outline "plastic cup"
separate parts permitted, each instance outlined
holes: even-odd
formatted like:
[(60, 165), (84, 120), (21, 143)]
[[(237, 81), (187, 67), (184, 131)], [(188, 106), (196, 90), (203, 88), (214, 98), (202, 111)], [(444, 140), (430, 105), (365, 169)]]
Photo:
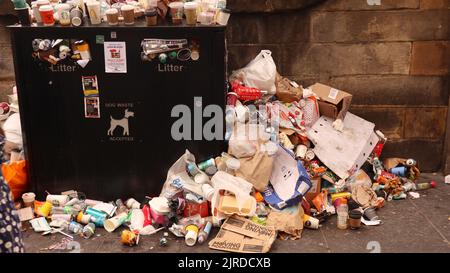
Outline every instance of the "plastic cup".
[(39, 10), (43, 25), (46, 26), (52, 26), (55, 24), (54, 17), (53, 7), (50, 5), (44, 5), (39, 7)]
[(86, 4), (88, 10), (90, 21), (92, 25), (100, 24), (101, 22), (100, 3), (96, 1), (91, 1)]
[(124, 223), (127, 218), (128, 214), (124, 212), (112, 218), (111, 218), (104, 221), (103, 225), (106, 231), (111, 232), (112, 232)]
[(183, 9), (184, 5), (183, 2), (171, 2), (169, 5), (172, 17), (172, 22), (174, 25), (178, 25), (182, 23), (183, 13)]
[(145, 11), (144, 15), (145, 15), (147, 26), (152, 26), (157, 25), (157, 12), (155, 8), (151, 8), (151, 9)]
[(39, 9), (37, 1), (35, 1), (31, 3), (32, 10), (34, 18), (37, 23), (41, 23), (42, 21), (40, 16)]
[(56, 5), (56, 9), (58, 16), (60, 25), (64, 26), (68, 26), (71, 24), (70, 15), (70, 11), (71, 7), (69, 4), (64, 3)]
[(32, 207), (34, 203), (35, 199), (35, 194), (33, 192), (30, 192), (22, 194), (22, 198), (24, 202), (24, 205), (27, 207)]
[(30, 16), (28, 7), (24, 7), (26, 8), (15, 8), (17, 15), (22, 26), (27, 26), (31, 25)]
[(195, 2), (186, 2), (184, 5), (184, 11), (186, 18), (186, 24), (191, 25), (195, 25), (197, 22), (197, 14), (198, 4)]
[(345, 204), (343, 204), (337, 207), (337, 227), (340, 229), (347, 229), (348, 225), (347, 223), (348, 219), (348, 206)]
[(118, 17), (119, 17), (119, 13), (117, 9), (113, 8), (109, 9), (108, 8), (105, 12), (107, 20), (109, 25), (117, 25), (119, 20)]
[(226, 9), (223, 9), (219, 11), (217, 18), (217, 22), (219, 25), (226, 26), (230, 17), (230, 10)]

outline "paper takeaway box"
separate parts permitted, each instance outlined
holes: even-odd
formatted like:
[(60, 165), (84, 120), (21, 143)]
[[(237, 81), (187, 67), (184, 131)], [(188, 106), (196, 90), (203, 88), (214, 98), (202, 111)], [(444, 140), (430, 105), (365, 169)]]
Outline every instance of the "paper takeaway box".
[(343, 132), (339, 132), (332, 127), (333, 119), (323, 116), (317, 121), (307, 133), (308, 137), (315, 146), (313, 150), (316, 156), (331, 170), (342, 179), (345, 179), (358, 170), (365, 162), (379, 140), (374, 130), (374, 124), (348, 112), (344, 120), (344, 128)]
[(351, 104), (352, 99), (352, 95), (344, 91), (336, 89), (332, 87), (320, 83), (316, 83), (313, 85), (308, 87), (318, 96), (320, 100), (318, 100), (319, 110), (320, 114), (330, 118), (343, 120)]
[(277, 234), (276, 230), (272, 227), (268, 227), (257, 224), (245, 218), (244, 218), (235, 215), (228, 218), (223, 224), (216, 237), (209, 242), (209, 248), (225, 251), (244, 253), (265, 253), (269, 251), (276, 238)]

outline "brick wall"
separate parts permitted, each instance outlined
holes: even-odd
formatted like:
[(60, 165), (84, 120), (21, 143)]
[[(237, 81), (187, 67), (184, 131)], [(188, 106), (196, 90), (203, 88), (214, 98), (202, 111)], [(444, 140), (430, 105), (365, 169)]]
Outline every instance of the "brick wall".
[[(245, 64), (263, 48), (272, 50), (274, 59), (280, 73), (306, 86), (317, 81), (331, 85), (354, 94), (352, 112), (374, 123), (389, 139), (389, 143), (385, 146), (384, 155), (391, 156), (412, 157), (419, 160), (422, 170), (431, 171), (441, 170), (448, 155), (445, 145), (449, 97), (450, 38), (449, 25), (449, 0), (381, 0), (381, 6), (369, 6), (365, 0), (328, 0), (309, 7), (296, 10), (287, 9), (277, 13), (245, 13), (233, 14), (228, 33), (230, 71)], [(264, 11), (274, 9), (257, 7)], [(281, 2), (272, 0), (271, 4)]]
[[(446, 146), (449, 141), (450, 131), (448, 123), (450, 51), (449, 10), (450, 0), (380, 0), (381, 5), (371, 6), (364, 0), (229, 0), (229, 5), (235, 13), (230, 20), (227, 34), (229, 65), (230, 71), (246, 64), (262, 49), (271, 49), (280, 73), (306, 86), (317, 81), (334, 86), (354, 94), (352, 112), (372, 122), (388, 136), (389, 142), (385, 148), (384, 155), (417, 158), (423, 171), (450, 170), (450, 155)], [(0, 17), (0, 94), (9, 93), (12, 85), (12, 63), (9, 39), (1, 25), (11, 21), (11, 17)]]

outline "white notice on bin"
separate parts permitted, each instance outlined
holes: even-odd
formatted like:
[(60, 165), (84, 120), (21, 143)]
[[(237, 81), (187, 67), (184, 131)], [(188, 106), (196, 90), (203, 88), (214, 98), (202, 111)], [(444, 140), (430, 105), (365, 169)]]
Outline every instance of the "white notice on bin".
[(127, 73), (126, 47), (126, 42), (104, 42), (105, 69), (105, 73)]

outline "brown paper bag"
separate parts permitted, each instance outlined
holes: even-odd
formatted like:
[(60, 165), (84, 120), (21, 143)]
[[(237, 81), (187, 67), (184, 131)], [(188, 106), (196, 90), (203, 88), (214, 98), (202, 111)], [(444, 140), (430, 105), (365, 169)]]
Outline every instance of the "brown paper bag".
[(267, 219), (266, 226), (273, 226), (276, 230), (281, 232), (279, 234), (282, 239), (286, 238), (284, 237), (288, 237), (292, 240), (300, 239), (303, 228), (303, 218), (304, 212), (302, 206), (299, 205), (294, 209), (279, 211), (272, 210), (269, 214)]
[(303, 96), (303, 90), (301, 86), (299, 86), (294, 82), (288, 79), (283, 77), (277, 73), (275, 84), (276, 88), (276, 96), (280, 101), (284, 102), (288, 102), (299, 101)]
[(258, 151), (253, 157), (247, 158), (243, 158), (239, 159), (240, 163), (240, 168), (236, 172), (236, 176), (244, 179), (253, 184), (256, 190), (260, 191), (264, 191), (268, 184), (271, 176), (273, 164), (273, 158), (266, 153)]

